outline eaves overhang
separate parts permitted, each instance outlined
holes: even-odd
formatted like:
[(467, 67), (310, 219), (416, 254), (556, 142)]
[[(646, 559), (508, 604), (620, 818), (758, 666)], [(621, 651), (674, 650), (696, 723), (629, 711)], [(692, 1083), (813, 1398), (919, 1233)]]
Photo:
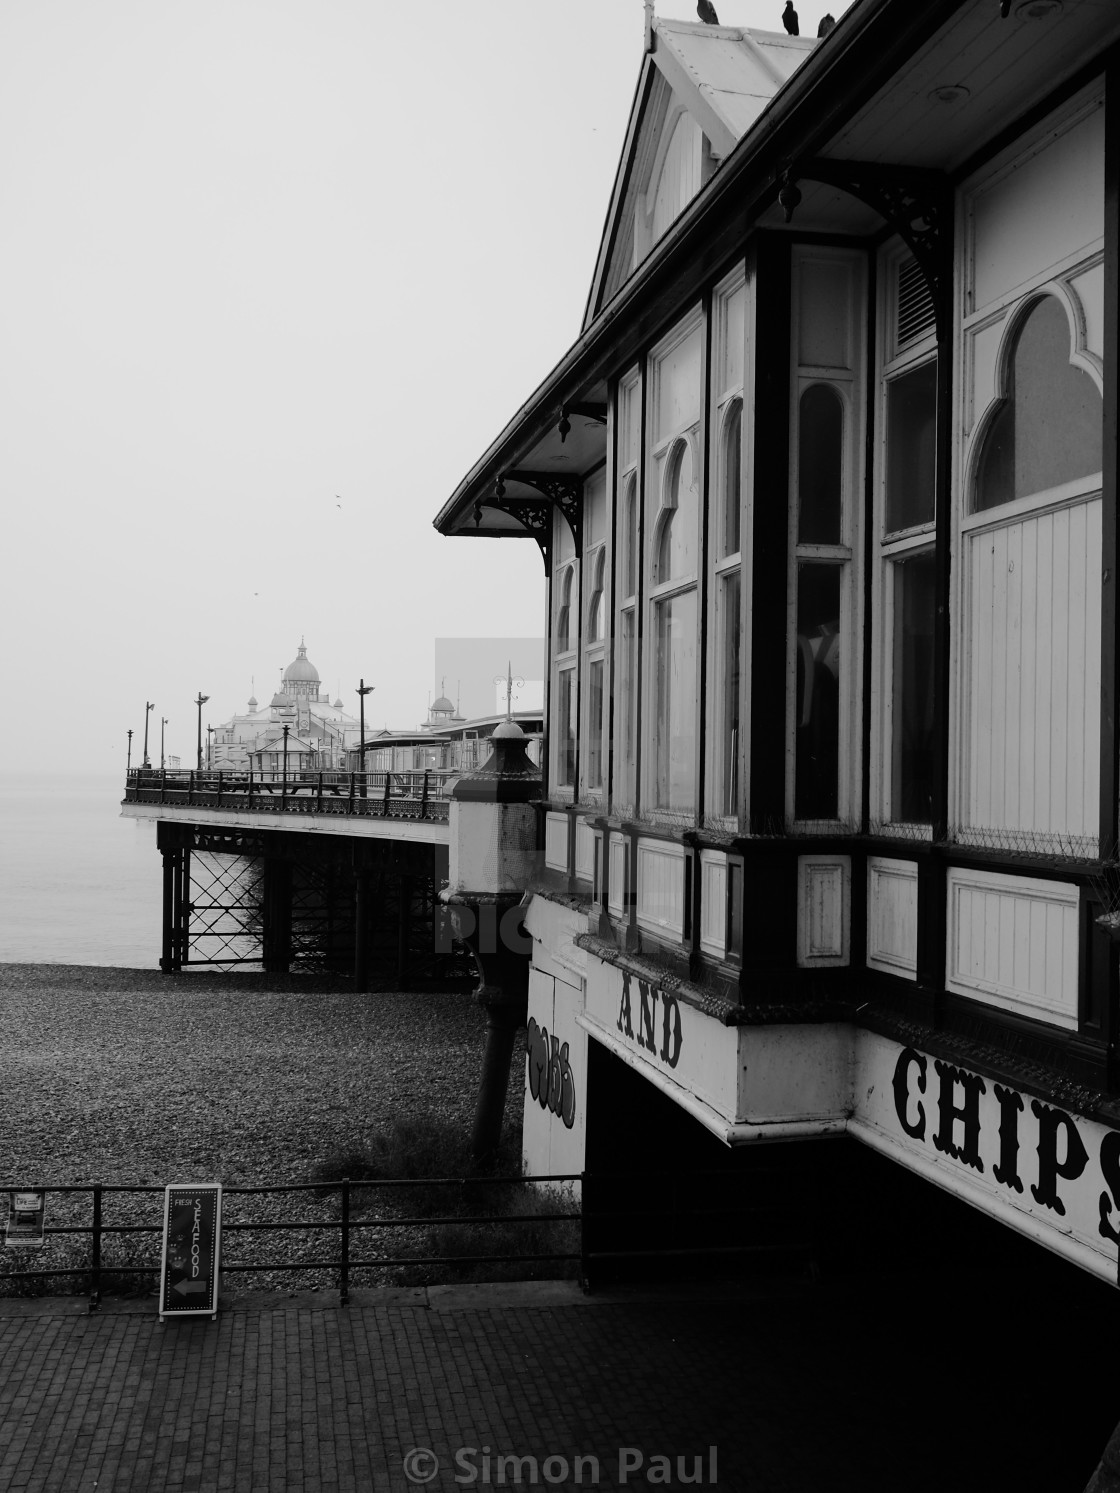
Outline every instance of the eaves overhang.
[[(896, 69), (971, 0), (932, 0), (918, 7), (909, 0), (857, 0), (824, 44), (815, 49), (765, 110), (724, 163), (637, 270), (576, 341), (472, 467), (432, 521), (439, 533), (484, 532), (477, 521), (497, 482), (510, 470), (534, 468), (533, 453), (551, 436), (568, 406), (589, 399), (606, 377), (653, 339), (669, 318), (743, 247), (760, 213), (773, 203), (790, 162), (821, 153), (834, 133), (882, 87)], [(516, 526), (510, 532), (530, 533)]]

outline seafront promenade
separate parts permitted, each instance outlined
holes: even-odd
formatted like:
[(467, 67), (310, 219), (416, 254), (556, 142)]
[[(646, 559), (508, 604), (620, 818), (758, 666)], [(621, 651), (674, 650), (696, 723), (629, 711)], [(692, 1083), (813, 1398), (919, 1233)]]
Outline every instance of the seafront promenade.
[[(345, 1310), (309, 1295), (235, 1297), (214, 1322), (158, 1324), (153, 1302), (110, 1304), (95, 1315), (74, 1299), (0, 1303), (0, 1488), (21, 1493), (146, 1490), (321, 1493), (469, 1487), (713, 1488), (744, 1493), (1082, 1493), (1111, 1428), (1097, 1415), (1072, 1419), (1064, 1392), (1042, 1374), (1007, 1377), (1025, 1346), (1020, 1332), (1001, 1374), (977, 1344), (942, 1361), (935, 1346), (958, 1311), (975, 1311), (980, 1300), (931, 1290), (890, 1314), (901, 1281), (857, 1291), (755, 1291), (742, 1287), (584, 1296), (573, 1283), (474, 1286), (359, 1293)], [(953, 1368), (940, 1380), (930, 1364)]]
[[(1082, 1493), (1120, 1413), (1111, 1374), (1099, 1372), (1103, 1344), (1112, 1339), (1112, 1293), (1094, 1279), (1055, 1291), (1043, 1253), (1031, 1278), (989, 1278), (957, 1259), (934, 1271), (894, 1256), (870, 1261), (843, 1280), (726, 1283), (584, 1294), (575, 1282), (356, 1289), (342, 1308), (328, 1273), (253, 1278), (263, 1288), (224, 1296), (217, 1321), (159, 1323), (154, 1296), (105, 1301), (93, 1314), (84, 1296), (0, 1297), (0, 1490), (402, 1490), (415, 1487), (714, 1487), (746, 1493), (1003, 1493)], [(356, 1143), (393, 1113), (438, 1114), (468, 1125), (481, 1050), (483, 1019), (471, 997), (386, 991), (362, 996), (329, 980), (0, 964), (0, 1145), (8, 1181), (66, 1184), (196, 1179), (304, 1181), (324, 1153)], [(521, 1091), (515, 1080), (508, 1113), (515, 1125)], [(50, 1200), (48, 1222), (62, 1220), (63, 1200)], [(16, 1255), (0, 1248), (0, 1275)]]

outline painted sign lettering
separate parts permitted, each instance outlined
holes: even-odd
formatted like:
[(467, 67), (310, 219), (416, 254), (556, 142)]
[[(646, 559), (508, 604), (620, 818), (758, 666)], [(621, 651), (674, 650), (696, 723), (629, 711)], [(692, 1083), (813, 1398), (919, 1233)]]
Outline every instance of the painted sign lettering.
[(164, 1235), (160, 1290), (160, 1317), (204, 1314), (215, 1315), (217, 1308), (221, 1199), (221, 1184), (172, 1185), (165, 1188)]
[(632, 977), (628, 971), (622, 970), (622, 989), (617, 1024), (618, 1031), (645, 1050), (655, 1055), (672, 1070), (680, 1059), (683, 1036), (679, 1002), (675, 996), (642, 979), (638, 978), (638, 1013), (635, 1021), (632, 991)]
[(530, 1018), (527, 1027), (528, 1082), (531, 1096), (538, 1101), (542, 1109), (548, 1109), (563, 1120), (564, 1125), (569, 1129), (573, 1128), (575, 1113), (575, 1081), (569, 1061), (569, 1043), (561, 1044), (555, 1035), (550, 1036), (548, 1029), (539, 1025), (534, 1018)]
[[(903, 1132), (913, 1140), (932, 1144), (937, 1151), (981, 1174), (986, 1170), (981, 1154), (982, 1120), (980, 1098), (988, 1092), (983, 1078), (939, 1059), (930, 1059), (910, 1046), (899, 1051), (892, 1079), (895, 1113)], [(988, 1141), (995, 1144), (998, 1159), (990, 1168), (996, 1184), (1012, 1193), (1023, 1194), (1026, 1183), (1033, 1201), (1060, 1219), (1067, 1215), (1062, 1186), (1075, 1184), (1090, 1163), (1090, 1153), (1074, 1118), (1063, 1110), (1033, 1098), (1028, 1106), (1034, 1122), (1032, 1156), (1021, 1158), (1021, 1119), (1028, 1104), (1020, 1093), (994, 1082), (991, 1089), (998, 1108), (998, 1130)], [(1120, 1209), (1120, 1132), (1105, 1131), (1099, 1141), (1099, 1169), (1106, 1186), (1098, 1197), (1099, 1235), (1112, 1243), (1120, 1243), (1120, 1228), (1112, 1220), (1114, 1210)]]

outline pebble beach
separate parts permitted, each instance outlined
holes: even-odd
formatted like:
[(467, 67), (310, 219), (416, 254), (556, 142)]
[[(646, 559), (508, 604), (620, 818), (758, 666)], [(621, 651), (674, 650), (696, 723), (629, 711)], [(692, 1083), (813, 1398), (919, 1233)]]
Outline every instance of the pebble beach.
[[(0, 1187), (219, 1181), (226, 1187), (309, 1182), (332, 1155), (363, 1146), (373, 1132), (397, 1118), (440, 1118), (466, 1128), (472, 1120), (484, 1045), (485, 1019), (472, 993), (380, 991), (361, 995), (329, 976), (194, 972), (170, 977), (146, 970), (31, 964), (0, 967)], [(17, 1285), (3, 1279), (13, 1268), (44, 1268), (73, 1257), (74, 1241), (55, 1238), (27, 1263), (28, 1250), (0, 1250), (0, 1293)], [(154, 1195), (106, 1194), (105, 1223), (159, 1222), (162, 1201)], [(327, 1276), (309, 1270), (305, 1276), (257, 1274), (237, 1277), (238, 1289), (326, 1286)], [(90, 1194), (50, 1195), (47, 1224), (89, 1220)], [(276, 1234), (237, 1235), (237, 1258), (246, 1263), (276, 1253)], [(108, 1238), (105, 1260), (150, 1257), (155, 1235), (114, 1241)], [(507, 1130), (520, 1130), (521, 1092), (516, 1055), (507, 1104)], [(287, 1236), (286, 1246), (314, 1259), (324, 1236)], [(261, 1217), (277, 1200), (238, 1199), (242, 1216)], [(298, 1194), (301, 1218), (338, 1204)]]

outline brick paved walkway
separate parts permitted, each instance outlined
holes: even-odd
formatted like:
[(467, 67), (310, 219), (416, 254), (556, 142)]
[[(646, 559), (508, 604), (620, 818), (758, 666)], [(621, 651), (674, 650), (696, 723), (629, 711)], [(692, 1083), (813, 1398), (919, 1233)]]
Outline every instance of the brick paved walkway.
[[(944, 1312), (900, 1301), (897, 1317), (851, 1293), (842, 1299), (809, 1293), (581, 1296), (573, 1285), (540, 1285), (357, 1293), (346, 1310), (315, 1296), (235, 1300), (214, 1322), (159, 1323), (153, 1302), (123, 1303), (89, 1316), (80, 1301), (0, 1302), (0, 1482), (2, 1490), (341, 1490), (430, 1488), (533, 1486), (630, 1488), (709, 1486), (745, 1493), (960, 1493), (972, 1489), (1080, 1493), (1110, 1429), (1080, 1426), (1076, 1446), (1043, 1419), (1053, 1391), (1038, 1371), (1038, 1392), (1011, 1419), (992, 1372), (1008, 1372), (1005, 1360), (985, 1368), (982, 1343), (967, 1329), (959, 1337)], [(955, 1369), (941, 1384), (930, 1370), (932, 1347), (949, 1332)]]

